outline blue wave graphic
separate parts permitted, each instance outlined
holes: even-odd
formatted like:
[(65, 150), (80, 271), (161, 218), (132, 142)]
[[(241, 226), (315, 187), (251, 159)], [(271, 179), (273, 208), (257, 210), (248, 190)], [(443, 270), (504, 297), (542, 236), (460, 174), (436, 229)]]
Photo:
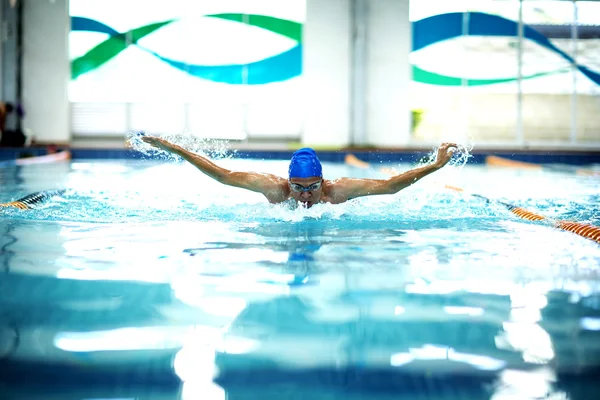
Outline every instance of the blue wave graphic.
[[(153, 51), (135, 44), (139, 48), (151, 54), (175, 68), (192, 76), (216, 82), (238, 85), (242, 84), (257, 85), (288, 80), (300, 75), (302, 68), (302, 45), (298, 44), (290, 49), (259, 61), (245, 64), (213, 65), (197, 65), (167, 58)], [(102, 23), (88, 18), (78, 17), (71, 17), (72, 31), (83, 31), (104, 33), (114, 37), (121, 33)]]
[[(302, 71), (302, 44), (298, 42), (296, 46), (284, 52), (262, 60), (247, 64), (197, 65), (167, 58), (151, 50), (139, 47), (175, 68), (196, 77), (221, 83), (258, 85), (291, 79), (300, 75)], [(467, 13), (450, 13), (437, 15), (420, 20), (413, 23), (413, 51), (419, 50), (432, 44), (463, 36), (463, 18), (468, 17), (467, 31), (465, 34), (471, 36), (487, 36), (518, 37), (518, 24), (514, 21), (499, 16), (476, 12)], [(540, 33), (525, 24), (524, 29), (524, 37), (559, 55), (571, 63), (589, 79), (600, 86), (600, 74), (583, 65), (576, 64), (572, 57), (552, 44), (550, 40)], [(72, 31), (85, 31), (105, 33), (112, 37), (121, 34), (109, 26), (91, 19), (80, 17), (72, 17)]]
[(81, 17), (71, 17), (71, 31), (83, 31), (94, 32), (105, 33), (111, 36), (119, 35), (119, 32), (108, 26), (98, 21), (92, 19)]
[[(491, 36), (518, 37), (518, 23), (499, 16), (476, 12), (467, 13), (450, 13), (433, 16), (413, 23), (413, 52), (438, 42), (462, 36), (463, 24), (463, 18), (467, 16), (468, 20), (466, 36)], [(550, 40), (540, 33), (528, 26), (524, 25), (524, 37), (537, 43), (555, 53), (576, 66), (581, 72), (595, 83), (600, 85), (600, 74), (584, 66), (575, 64), (575, 59), (552, 44)]]
[(144, 49), (163, 61), (174, 67), (191, 75), (200, 78), (222, 83), (235, 84), (245, 84), (256, 85), (287, 80), (299, 76), (302, 68), (302, 45), (298, 44), (289, 50), (276, 55), (256, 62), (245, 64), (218, 65), (210, 66), (189, 64), (179, 61), (169, 59), (147, 49)]

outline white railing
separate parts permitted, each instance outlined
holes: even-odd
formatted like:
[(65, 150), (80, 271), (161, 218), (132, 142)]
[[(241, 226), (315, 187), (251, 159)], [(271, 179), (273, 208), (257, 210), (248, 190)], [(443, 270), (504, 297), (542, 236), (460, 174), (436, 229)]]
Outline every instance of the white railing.
[(256, 103), (248, 104), (215, 102), (194, 103), (158, 102), (146, 103), (124, 103), (72, 102), (71, 107), (71, 127), (73, 137), (122, 137), (133, 131), (143, 131), (153, 134), (167, 134), (190, 133), (201, 137), (241, 140), (252, 139), (300, 140), (303, 124), (303, 116), (295, 104), (277, 103)]

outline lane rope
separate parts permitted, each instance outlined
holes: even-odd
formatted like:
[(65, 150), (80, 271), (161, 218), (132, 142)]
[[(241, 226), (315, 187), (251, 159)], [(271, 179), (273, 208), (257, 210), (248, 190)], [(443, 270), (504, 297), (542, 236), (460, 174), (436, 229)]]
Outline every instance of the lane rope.
[(0, 207), (12, 207), (23, 210), (35, 208), (35, 207), (52, 198), (52, 197), (59, 196), (65, 193), (66, 189), (58, 189), (56, 190), (51, 190), (43, 191), (32, 193), (14, 201), (5, 203), (0, 203)]
[[(482, 195), (474, 193), (470, 193), (459, 187), (448, 185), (442, 185), (447, 189), (467, 194), (474, 197), (484, 200), (487, 204), (499, 204), (505, 207), (514, 214), (523, 219), (531, 221), (546, 221), (556, 228), (571, 232), (600, 244), (600, 227), (588, 224), (570, 221), (553, 221), (541, 215), (535, 213), (523, 208), (499, 200), (491, 199)], [(347, 154), (345, 157), (346, 164), (352, 166), (360, 168), (372, 168), (369, 163), (361, 160), (352, 154)], [(381, 168), (380, 172), (391, 176), (399, 174), (395, 171), (388, 168)]]

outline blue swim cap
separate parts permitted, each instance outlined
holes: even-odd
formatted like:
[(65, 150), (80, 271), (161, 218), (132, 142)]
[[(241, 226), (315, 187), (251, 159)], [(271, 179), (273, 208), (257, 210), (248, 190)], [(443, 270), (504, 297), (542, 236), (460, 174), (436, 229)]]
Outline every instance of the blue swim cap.
[(299, 178), (318, 177), (322, 177), (322, 166), (314, 150), (310, 148), (303, 148), (294, 152), (290, 162), (288, 174), (289, 174), (289, 178)]

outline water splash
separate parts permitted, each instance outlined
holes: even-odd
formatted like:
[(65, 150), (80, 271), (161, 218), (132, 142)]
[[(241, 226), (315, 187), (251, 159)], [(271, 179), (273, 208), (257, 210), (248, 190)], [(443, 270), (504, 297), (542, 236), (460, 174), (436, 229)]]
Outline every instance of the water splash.
[[(222, 139), (214, 139), (195, 136), (191, 134), (171, 133), (155, 135), (181, 147), (191, 152), (199, 154), (215, 160), (230, 159), (235, 157), (237, 151), (232, 149), (229, 141)], [(133, 131), (126, 134), (126, 142), (135, 150), (142, 154), (147, 158), (159, 160), (174, 161), (178, 162), (182, 160), (179, 156), (173, 154), (166, 151), (155, 148), (142, 141), (142, 138), (148, 135), (143, 131)]]
[(262, 196), (249, 193), (245, 196), (239, 196), (246, 192), (241, 189), (214, 191), (208, 196), (201, 192), (180, 193), (173, 191), (160, 192), (153, 189), (111, 190), (70, 191), (36, 209), (25, 212), (18, 210), (6, 210), (5, 217), (29, 220), (62, 221), (100, 223), (140, 223), (164, 221), (178, 221), (197, 222), (201, 221), (252, 222), (260, 223), (281, 222), (293, 223), (342, 221), (367, 222), (383, 222), (391, 224), (429, 221), (433, 222), (450, 221), (456, 218), (459, 209), (461, 218), (495, 219), (506, 218), (506, 211), (500, 208), (488, 207), (477, 200), (445, 191), (437, 186), (422, 185), (391, 196), (376, 196), (354, 199), (342, 204), (317, 203), (310, 208), (297, 207), (290, 202), (279, 204), (269, 204)]
[[(474, 146), (471, 144), (464, 145), (462, 144), (457, 144), (457, 148), (452, 152), (452, 157), (447, 166), (462, 168), (468, 163), (469, 159), (473, 157), (471, 153)], [(430, 152), (425, 156), (420, 159), (416, 166), (418, 167), (427, 165), (435, 161), (439, 147), (439, 146), (432, 148)]]

